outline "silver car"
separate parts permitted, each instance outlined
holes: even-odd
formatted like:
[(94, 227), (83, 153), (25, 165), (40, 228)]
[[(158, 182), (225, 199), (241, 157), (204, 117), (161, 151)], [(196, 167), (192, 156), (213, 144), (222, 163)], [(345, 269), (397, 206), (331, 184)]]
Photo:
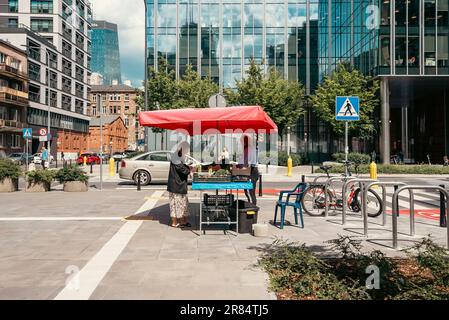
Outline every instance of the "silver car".
[[(153, 182), (167, 183), (168, 179), (171, 151), (154, 151), (152, 152), (144, 153), (129, 159), (122, 159), (120, 166), (119, 175), (121, 179), (132, 180), (137, 184), (138, 180), (138, 176), (137, 172), (140, 172), (141, 185), (147, 185)], [(200, 162), (190, 156), (186, 156), (186, 165), (196, 166), (201, 164)]]

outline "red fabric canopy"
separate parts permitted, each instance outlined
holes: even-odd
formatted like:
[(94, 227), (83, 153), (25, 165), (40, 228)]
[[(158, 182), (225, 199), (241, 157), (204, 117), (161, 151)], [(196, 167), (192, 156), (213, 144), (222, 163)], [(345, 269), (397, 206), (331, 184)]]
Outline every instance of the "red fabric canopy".
[(253, 130), (257, 132), (264, 130), (268, 133), (272, 130), (277, 131), (277, 126), (273, 121), (263, 110), (261, 106), (239, 106), (237, 107), (213, 108), (194, 108), (141, 112), (139, 114), (139, 121), (141, 126), (155, 127), (164, 129), (175, 130), (185, 130), (191, 135), (198, 134), (202, 134), (209, 129), (216, 129), (221, 133), (226, 133), (226, 130)]

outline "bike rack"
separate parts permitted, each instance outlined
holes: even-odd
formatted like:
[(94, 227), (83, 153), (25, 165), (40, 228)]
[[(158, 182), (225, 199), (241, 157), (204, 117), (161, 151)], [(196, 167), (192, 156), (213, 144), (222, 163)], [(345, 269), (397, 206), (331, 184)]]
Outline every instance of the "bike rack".
[(328, 195), (327, 191), (329, 187), (331, 182), (336, 181), (341, 181), (348, 182), (348, 181), (356, 179), (357, 178), (353, 178), (344, 176), (337, 176), (339, 177), (334, 177), (328, 178), (327, 182), (326, 180), (324, 191), (325, 195), (325, 217), (328, 217)]
[[(392, 231), (393, 235), (393, 248), (397, 250), (398, 244), (398, 227), (397, 216), (399, 212), (398, 198), (400, 193), (404, 190), (434, 190), (444, 194), (446, 198), (446, 221), (449, 217), (449, 193), (446, 189), (439, 186), (428, 186), (412, 185), (410, 186), (404, 186), (395, 191), (393, 195), (392, 202), (393, 210), (392, 214), (393, 220), (392, 219), (393, 225)], [(411, 207), (410, 211), (411, 223), (410, 221), (411, 229), (411, 235), (414, 235), (414, 198), (410, 202)], [(447, 223), (447, 246), (449, 249), (449, 223)]]
[[(361, 204), (363, 205), (365, 197), (364, 196), (363, 191), (364, 193), (364, 189), (363, 187), (365, 182), (378, 182), (377, 180), (364, 178), (354, 178), (348, 181), (347, 181), (343, 184), (342, 191), (342, 200), (343, 198), (342, 205), (342, 224), (345, 225), (346, 223), (346, 218), (347, 204), (345, 200), (348, 186), (351, 184), (359, 183), (360, 187)], [(361, 209), (363, 217), (365, 215), (362, 208)]]
[[(380, 182), (375, 182), (369, 183), (366, 187), (364, 191), (364, 199), (367, 199), (367, 195), (369, 188), (370, 190), (373, 186), (377, 185), (381, 186), (382, 190), (382, 226), (385, 226), (387, 221), (386, 213), (387, 203), (387, 197), (386, 186), (393, 186), (397, 187), (402, 186), (406, 186), (406, 184), (401, 182), (384, 182), (378, 181)], [(413, 192), (411, 191), (410, 191), (410, 197), (412, 200), (413, 196)]]

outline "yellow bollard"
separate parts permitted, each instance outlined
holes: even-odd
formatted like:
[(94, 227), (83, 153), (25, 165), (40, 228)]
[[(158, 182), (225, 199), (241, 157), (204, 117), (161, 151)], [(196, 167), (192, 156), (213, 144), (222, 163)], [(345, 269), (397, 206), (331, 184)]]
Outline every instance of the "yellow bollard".
[[(372, 162), (369, 166), (370, 172), (370, 179), (378, 180), (377, 179), (377, 166), (375, 162), (373, 160)], [(377, 185), (374, 185), (373, 188), (377, 188)]]
[(287, 176), (291, 177), (292, 175), (292, 168), (293, 164), (292, 159), (289, 155), (288, 162), (288, 169)]
[(109, 161), (109, 173), (110, 177), (114, 177), (115, 175), (115, 162), (113, 158), (112, 157)]
[(83, 165), (86, 166), (87, 164), (87, 158), (85, 155), (83, 158)]

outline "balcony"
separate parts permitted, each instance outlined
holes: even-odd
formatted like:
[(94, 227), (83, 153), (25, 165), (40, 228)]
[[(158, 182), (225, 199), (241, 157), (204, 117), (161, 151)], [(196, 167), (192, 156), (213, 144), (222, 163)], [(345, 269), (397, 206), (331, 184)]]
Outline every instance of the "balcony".
[(0, 119), (0, 132), (21, 132), (23, 128), (25, 128), (24, 124), (22, 122), (15, 120), (10, 120)]
[(0, 74), (6, 76), (14, 78), (20, 78), (23, 80), (27, 81), (28, 79), (28, 77), (26, 73), (14, 68), (9, 66), (4, 63), (0, 63)]
[(28, 106), (28, 93), (13, 89), (6, 87), (0, 87), (0, 102), (16, 105), (21, 106)]

